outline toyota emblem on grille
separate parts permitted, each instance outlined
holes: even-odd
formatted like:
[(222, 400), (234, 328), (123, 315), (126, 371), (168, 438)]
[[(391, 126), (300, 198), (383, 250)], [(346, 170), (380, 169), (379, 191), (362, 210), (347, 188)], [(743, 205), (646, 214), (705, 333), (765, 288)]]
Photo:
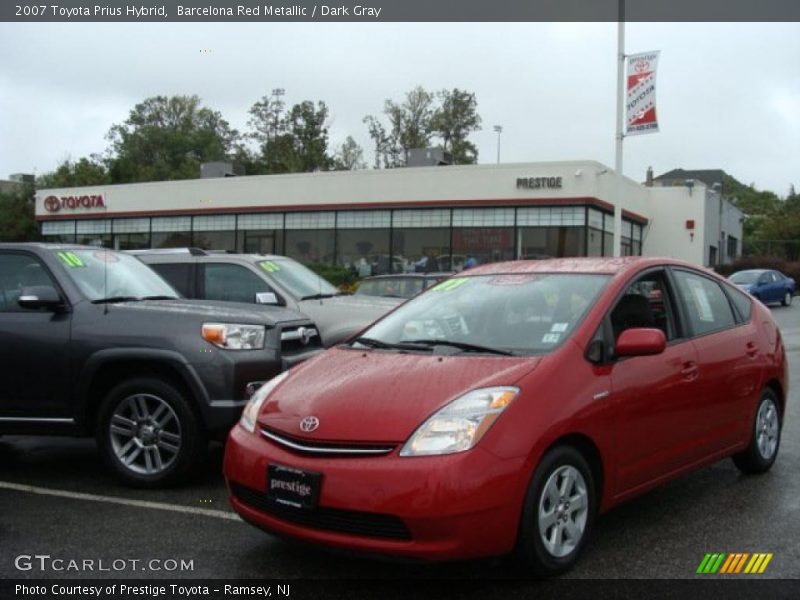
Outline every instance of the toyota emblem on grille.
[(300, 430), (307, 433), (312, 432), (318, 428), (319, 424), (319, 419), (314, 416), (308, 416), (303, 418), (300, 422)]
[(314, 331), (305, 327), (300, 327), (297, 331), (301, 344), (305, 346), (309, 343), (313, 335), (314, 335)]

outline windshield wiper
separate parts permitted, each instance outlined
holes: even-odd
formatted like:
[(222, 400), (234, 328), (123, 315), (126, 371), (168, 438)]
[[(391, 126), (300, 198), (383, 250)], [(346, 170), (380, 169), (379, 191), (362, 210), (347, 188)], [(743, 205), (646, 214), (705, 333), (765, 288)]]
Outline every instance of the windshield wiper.
[(111, 297), (105, 298), (90, 301), (94, 304), (101, 304), (122, 302), (126, 302), (139, 301), (140, 298), (133, 296), (115, 296)]
[(353, 340), (353, 343), (358, 343), (365, 346), (378, 349), (393, 349), (402, 350), (425, 351), (429, 351), (433, 348), (423, 345), (415, 345), (408, 343), (389, 343), (374, 338), (364, 337), (360, 337)]
[(427, 339), (419, 339), (417, 340), (409, 340), (408, 344), (422, 344), (432, 346), (441, 345), (448, 346), (460, 349), (466, 352), (482, 352), (510, 356), (514, 356), (513, 352), (496, 348), (477, 345), (463, 342), (459, 342), (447, 340)]
[(154, 295), (152, 296), (146, 296), (139, 299), (142, 300), (175, 300), (179, 298), (175, 296), (165, 295)]
[(315, 294), (301, 297), (300, 300), (313, 300), (330, 298), (341, 294), (338, 293), (334, 294), (335, 293), (330, 293), (326, 294), (318, 293), (320, 294)]

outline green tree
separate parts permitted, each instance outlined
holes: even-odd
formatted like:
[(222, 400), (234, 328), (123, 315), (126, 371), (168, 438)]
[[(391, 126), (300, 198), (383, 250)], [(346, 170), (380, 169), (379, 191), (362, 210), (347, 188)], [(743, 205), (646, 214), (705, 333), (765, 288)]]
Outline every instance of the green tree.
[(475, 94), (454, 88), (453, 90), (442, 90), (437, 95), (441, 103), (432, 118), (432, 131), (441, 139), (443, 150), (452, 153), (454, 164), (477, 164), (478, 154), (477, 147), (467, 139), (470, 133), (481, 130), (481, 118), (477, 112), (477, 100)]
[(383, 114), (386, 120), (386, 125), (373, 115), (369, 115), (363, 120), (375, 145), (376, 160), (375, 167), (398, 167), (407, 164), (409, 149), (430, 147), (435, 137), (440, 140), (440, 147), (452, 153), (457, 164), (469, 164), (477, 162), (477, 147), (467, 139), (470, 133), (480, 129), (481, 119), (477, 112), (477, 101), (474, 94), (458, 89), (444, 90), (435, 95), (418, 86), (406, 94), (404, 100), (398, 104), (390, 99), (385, 100)]
[(264, 96), (250, 108), (250, 113), (248, 138), (257, 142), (260, 154), (259, 159), (261, 165), (254, 165), (256, 172), (273, 173), (308, 172), (331, 169), (334, 163), (333, 158), (328, 153), (328, 108), (324, 102), (302, 101), (284, 112), (284, 104), (279, 96)]
[(198, 178), (201, 163), (226, 159), (240, 136), (219, 113), (201, 105), (199, 96), (151, 97), (138, 104), (131, 110), (127, 120), (122, 124), (113, 125), (107, 136), (111, 144), (108, 168), (112, 182), (116, 183)]
[(76, 162), (66, 159), (53, 171), (42, 175), (37, 178), (37, 187), (44, 188), (77, 187), (100, 185), (111, 183), (111, 178), (105, 166), (99, 156), (93, 155), (89, 158), (83, 157)]
[(0, 242), (18, 242), (35, 240), (39, 239), (39, 228), (34, 217), (34, 204), (33, 199), (34, 191), (32, 186), (21, 186), (19, 190), (4, 193), (0, 193)]
[(334, 170), (357, 170), (367, 168), (363, 158), (363, 150), (351, 136), (347, 136), (346, 140), (339, 148), (334, 157)]

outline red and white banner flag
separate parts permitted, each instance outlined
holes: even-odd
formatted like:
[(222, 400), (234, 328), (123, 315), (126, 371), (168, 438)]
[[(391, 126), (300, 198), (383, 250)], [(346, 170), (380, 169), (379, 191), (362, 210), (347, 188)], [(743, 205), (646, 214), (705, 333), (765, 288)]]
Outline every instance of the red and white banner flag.
[(626, 135), (634, 135), (658, 132), (658, 125), (656, 111), (656, 73), (659, 51), (655, 51), (632, 55), (627, 57)]

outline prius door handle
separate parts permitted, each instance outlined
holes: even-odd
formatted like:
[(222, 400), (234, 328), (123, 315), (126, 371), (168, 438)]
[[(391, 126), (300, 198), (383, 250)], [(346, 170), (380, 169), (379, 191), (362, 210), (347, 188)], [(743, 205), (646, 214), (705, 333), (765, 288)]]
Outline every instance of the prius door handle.
[(758, 348), (755, 343), (749, 341), (746, 345), (746, 354), (751, 358), (756, 356), (758, 352)]
[(699, 368), (697, 364), (693, 361), (688, 361), (683, 363), (681, 371), (682, 375), (685, 380), (693, 380), (697, 378), (699, 372)]

